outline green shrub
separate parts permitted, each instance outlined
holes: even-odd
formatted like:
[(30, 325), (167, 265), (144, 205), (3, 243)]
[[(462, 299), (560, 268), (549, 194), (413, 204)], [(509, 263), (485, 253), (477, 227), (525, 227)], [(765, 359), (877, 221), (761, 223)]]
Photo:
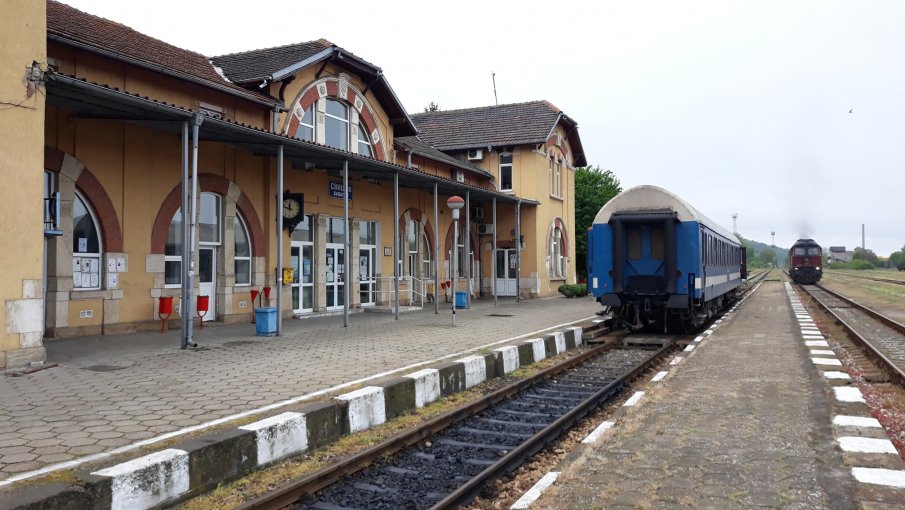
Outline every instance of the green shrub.
[(868, 261), (859, 259), (853, 259), (849, 264), (849, 269), (861, 270), (874, 269), (874, 265)]
[(588, 295), (588, 291), (585, 284), (563, 284), (558, 287), (558, 292), (568, 298), (577, 297), (582, 297)]

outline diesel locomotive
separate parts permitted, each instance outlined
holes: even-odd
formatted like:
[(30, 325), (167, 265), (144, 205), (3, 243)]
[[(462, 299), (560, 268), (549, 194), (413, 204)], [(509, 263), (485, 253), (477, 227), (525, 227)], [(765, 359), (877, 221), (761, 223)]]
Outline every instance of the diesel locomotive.
[(711, 220), (673, 193), (655, 186), (645, 185), (629, 189), (616, 196), (601, 208), (588, 232), (588, 283), (592, 294), (612, 315), (614, 327), (637, 329), (655, 322), (662, 322), (664, 328), (673, 331), (697, 328), (727, 303), (735, 299), (737, 290), (746, 276), (744, 248), (735, 235)]
[(794, 282), (802, 284), (813, 284), (819, 281), (822, 276), (822, 248), (812, 239), (798, 239), (789, 250), (789, 275)]

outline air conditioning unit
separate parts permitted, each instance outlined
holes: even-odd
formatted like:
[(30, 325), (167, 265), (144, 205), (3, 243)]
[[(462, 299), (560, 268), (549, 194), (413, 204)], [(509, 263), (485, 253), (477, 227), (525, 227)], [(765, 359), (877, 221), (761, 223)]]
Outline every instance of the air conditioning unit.
[(494, 224), (480, 224), (476, 227), (478, 227), (478, 235), (492, 235), (494, 232)]
[(483, 160), (483, 149), (472, 149), (468, 151), (467, 157), (469, 161), (478, 161)]
[(476, 219), (484, 219), (484, 211), (482, 207), (474, 207), (472, 210), (472, 217)]
[(464, 171), (459, 170), (455, 170), (455, 180), (460, 183), (464, 183), (465, 182), (465, 178)]

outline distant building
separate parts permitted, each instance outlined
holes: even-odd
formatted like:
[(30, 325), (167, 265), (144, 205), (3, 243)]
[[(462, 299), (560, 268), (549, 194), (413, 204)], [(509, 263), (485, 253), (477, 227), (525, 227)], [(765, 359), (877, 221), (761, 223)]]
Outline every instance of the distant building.
[(828, 263), (839, 262), (850, 262), (853, 258), (853, 251), (846, 251), (846, 247), (842, 246), (830, 246), (829, 249), (827, 259)]

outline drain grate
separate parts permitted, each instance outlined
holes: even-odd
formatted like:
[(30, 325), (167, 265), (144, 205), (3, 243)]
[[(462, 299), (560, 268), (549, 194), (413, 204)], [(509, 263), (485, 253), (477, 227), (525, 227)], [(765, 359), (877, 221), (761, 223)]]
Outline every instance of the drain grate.
[(105, 365), (96, 365), (85, 367), (82, 369), (98, 372), (110, 372), (124, 369), (125, 367), (118, 366), (112, 365)]
[(512, 317), (515, 315), (511, 314), (489, 314), (486, 316), (491, 317)]

